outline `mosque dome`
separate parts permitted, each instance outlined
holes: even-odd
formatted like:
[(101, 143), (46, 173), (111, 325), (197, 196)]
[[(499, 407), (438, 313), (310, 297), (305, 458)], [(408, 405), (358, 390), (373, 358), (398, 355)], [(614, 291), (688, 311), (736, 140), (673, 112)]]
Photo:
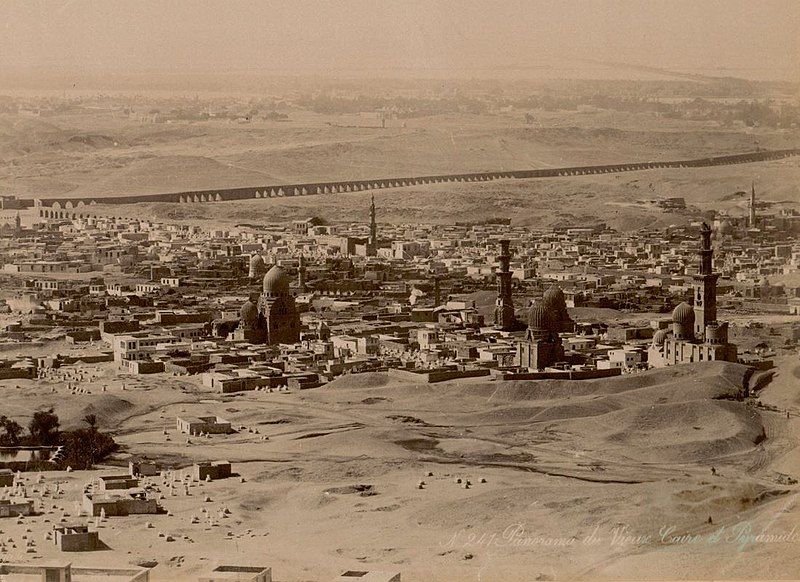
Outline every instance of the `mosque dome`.
[(258, 254), (255, 254), (250, 257), (249, 266), (249, 276), (253, 278), (262, 276), (266, 271), (266, 265), (264, 260), (262, 256)]
[(562, 289), (558, 285), (553, 285), (546, 290), (543, 296), (542, 303), (548, 308), (558, 313), (566, 310), (566, 306), (565, 297)]
[(240, 325), (245, 328), (250, 328), (254, 327), (259, 315), (258, 309), (254, 302), (248, 299), (242, 306), (240, 310)]
[(290, 281), (288, 276), (284, 270), (276, 264), (265, 274), (263, 281), (263, 292), (269, 296), (278, 296), (289, 295), (290, 291)]
[(652, 345), (658, 347), (663, 345), (668, 335), (668, 329), (658, 329), (654, 334), (652, 340)]
[(528, 326), (531, 330), (540, 331), (554, 331), (556, 326), (555, 318), (553, 313), (543, 301), (532, 306), (528, 313)]
[(250, 257), (250, 267), (253, 268), (260, 266), (265, 266), (264, 260), (262, 256), (258, 254), (255, 254)]
[(718, 234), (723, 235), (732, 235), (735, 230), (732, 224), (729, 220), (725, 220), (721, 222), (718, 228)]
[(673, 310), (672, 318), (674, 323), (683, 324), (693, 324), (695, 319), (694, 310), (688, 303), (682, 302)]

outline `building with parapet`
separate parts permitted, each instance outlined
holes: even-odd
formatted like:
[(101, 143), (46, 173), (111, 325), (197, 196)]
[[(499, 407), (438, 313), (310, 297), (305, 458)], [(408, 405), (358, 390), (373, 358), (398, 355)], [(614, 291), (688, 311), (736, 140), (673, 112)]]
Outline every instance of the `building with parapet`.
[(401, 582), (401, 576), (400, 572), (382, 571), (349, 570), (334, 579), (334, 582)]
[(95, 565), (74, 567), (68, 562), (48, 562), (50, 563), (37, 564), (0, 563), (0, 579), (15, 580), (22, 581), (27, 580), (47, 582), (89, 582), (93, 581), (104, 582), (149, 582), (149, 569), (137, 566), (117, 567), (100, 567)]
[(209, 572), (200, 576), (197, 582), (272, 582), (271, 568), (262, 566), (230, 565), (219, 565)]

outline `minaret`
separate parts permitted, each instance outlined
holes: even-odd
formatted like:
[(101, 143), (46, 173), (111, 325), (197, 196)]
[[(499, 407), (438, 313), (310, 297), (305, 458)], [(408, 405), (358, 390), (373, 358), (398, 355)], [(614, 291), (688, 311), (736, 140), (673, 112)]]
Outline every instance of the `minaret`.
[(515, 313), (512, 296), (512, 284), (511, 282), (512, 274), (510, 270), (510, 242), (507, 238), (500, 241), (501, 247), (501, 254), (497, 257), (500, 264), (500, 270), (496, 273), (497, 279), (497, 294), (496, 305), (494, 315), (494, 322), (495, 326), (503, 330), (512, 330), (515, 326)]
[(438, 307), (441, 302), (441, 291), (440, 280), (438, 276), (434, 276), (434, 307)]
[(375, 205), (374, 194), (371, 196), (370, 215), (370, 229), (368, 243), (368, 249), (370, 250), (370, 254), (373, 255), (376, 253), (377, 243), (377, 234), (376, 211)]
[(15, 236), (19, 236), (20, 235), (22, 230), (21, 225), (21, 218), (19, 212), (16, 213), (15, 222)]
[(299, 293), (306, 293), (305, 270), (304, 257), (302, 253), (299, 258), (298, 271), (298, 285)]
[(756, 227), (756, 196), (755, 194), (754, 181), (751, 186), (751, 192), (749, 204), (749, 218), (748, 225), (751, 229)]
[(705, 337), (706, 325), (716, 321), (716, 284), (719, 274), (713, 273), (712, 264), (713, 249), (711, 245), (711, 228), (704, 221), (701, 228), (700, 265), (699, 273), (694, 276), (694, 290), (695, 338), (700, 339)]

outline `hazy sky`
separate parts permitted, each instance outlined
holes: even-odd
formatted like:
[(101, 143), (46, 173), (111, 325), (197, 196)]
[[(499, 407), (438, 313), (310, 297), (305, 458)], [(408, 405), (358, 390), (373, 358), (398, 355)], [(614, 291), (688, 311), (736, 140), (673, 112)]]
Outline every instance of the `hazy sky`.
[(527, 0), (478, 1), (468, 0), (331, 0), (326, 2), (297, 0), (0, 0), (0, 68), (7, 70), (56, 69), (70, 71), (266, 71), (295, 72), (412, 70), (421, 72), (456, 70), (491, 70), (504, 67), (533, 67), (577, 59), (611, 60), (651, 66), (690, 69), (731, 68), (739, 76), (766, 68), (781, 72), (774, 76), (800, 78), (800, 0)]

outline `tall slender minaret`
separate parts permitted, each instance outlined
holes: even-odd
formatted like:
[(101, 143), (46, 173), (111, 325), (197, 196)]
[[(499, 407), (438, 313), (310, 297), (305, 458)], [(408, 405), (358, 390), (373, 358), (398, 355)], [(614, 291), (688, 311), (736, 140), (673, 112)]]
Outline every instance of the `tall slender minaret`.
[(694, 276), (694, 291), (695, 337), (702, 340), (705, 336), (706, 325), (716, 321), (716, 283), (719, 275), (713, 272), (713, 249), (711, 245), (711, 229), (707, 223), (703, 222), (701, 229), (700, 267), (698, 274)]
[(306, 293), (305, 268), (304, 257), (302, 253), (299, 258), (298, 269), (298, 283), (299, 293)]
[(515, 326), (515, 312), (513, 304), (512, 291), (512, 273), (510, 270), (510, 242), (507, 238), (500, 241), (501, 249), (501, 254), (497, 257), (500, 264), (500, 270), (496, 273), (497, 279), (497, 294), (496, 305), (494, 315), (494, 323), (497, 328), (504, 330), (512, 330)]
[(754, 181), (751, 186), (751, 192), (749, 204), (749, 215), (748, 226), (753, 229), (756, 225), (756, 196), (755, 194)]
[(377, 246), (377, 233), (376, 212), (374, 194), (371, 196), (370, 215), (370, 229), (368, 243), (369, 247), (373, 255)]

